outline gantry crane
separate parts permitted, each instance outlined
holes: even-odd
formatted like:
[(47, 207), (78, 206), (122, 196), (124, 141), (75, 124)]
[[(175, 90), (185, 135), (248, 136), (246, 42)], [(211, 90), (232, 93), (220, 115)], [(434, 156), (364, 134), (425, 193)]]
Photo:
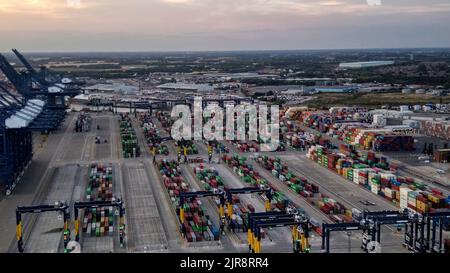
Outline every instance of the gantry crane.
[(0, 55), (0, 69), (17, 90), (21, 94), (26, 97), (32, 95), (30, 94), (31, 88), (31, 84), (30, 82), (25, 80), (25, 78), (16, 71), (5, 57), (1, 54)]
[(405, 225), (412, 221), (410, 216), (408, 215), (407, 211), (363, 211), (363, 218), (361, 222), (363, 225), (363, 237), (362, 244), (361, 248), (367, 252), (367, 246), (370, 241), (375, 241), (379, 244), (381, 241), (381, 225), (390, 225), (394, 224), (399, 225)]
[(278, 216), (282, 216), (286, 215), (286, 211), (269, 211), (271, 212), (266, 212), (248, 213), (247, 216), (247, 226), (248, 234), (247, 239), (250, 253), (254, 248), (254, 245), (255, 235), (252, 228), (253, 226), (253, 222), (254, 220), (263, 219), (274, 219)]
[(62, 121), (62, 118), (51, 111), (47, 110), (43, 108), (45, 102), (38, 100), (32, 99), (28, 100), (28, 101), (22, 98), (18, 98), (15, 94), (11, 93), (7, 88), (0, 84), (0, 104), (4, 106), (2, 109), (11, 116), (14, 115), (24, 120), (29, 122), (28, 128), (37, 131), (48, 131), (57, 128)]
[(353, 222), (351, 223), (338, 223), (330, 224), (322, 223), (322, 252), (329, 253), (330, 249), (330, 233), (333, 231), (346, 231), (363, 230), (364, 226), (357, 222)]
[(275, 227), (292, 226), (293, 249), (294, 253), (306, 253), (310, 251), (309, 237), (310, 229), (310, 225), (307, 218), (295, 212), (276, 212), (256, 213), (249, 213), (248, 218), (249, 230), (248, 239), (250, 251), (254, 253), (261, 253), (261, 228)]
[[(80, 92), (78, 89), (72, 90), (65, 90), (61, 87), (53, 86), (51, 84), (45, 85), (41, 84), (33, 79), (30, 74), (25, 72), (21, 73), (17, 72), (3, 55), (0, 54), (0, 68), (6, 77), (12, 84), (20, 95), (24, 97), (26, 101), (32, 101), (36, 99), (41, 101), (43, 105), (43, 112), (45, 115), (45, 119), (43, 119), (43, 124), (40, 122), (33, 124), (30, 128), (37, 131), (45, 131), (55, 130), (64, 119), (66, 114), (65, 105), (61, 105), (62, 107), (56, 105), (56, 98), (60, 97), (62, 101), (62, 104), (64, 104), (64, 96), (72, 96), (76, 95)], [(50, 126), (48, 121), (52, 121), (52, 125), (54, 120), (56, 120), (56, 126)], [(40, 130), (43, 126), (45, 130)]]
[(361, 230), (363, 233), (362, 244), (361, 248), (369, 253), (373, 250), (369, 248), (369, 242), (375, 242), (379, 244), (381, 241), (381, 225), (390, 225), (394, 224), (399, 225), (401, 224), (406, 225), (412, 221), (411, 216), (405, 211), (372, 211), (374, 212), (364, 211), (361, 221), (345, 223), (322, 224), (322, 251), (328, 253), (330, 250), (330, 233), (334, 231), (348, 231)]
[(28, 73), (32, 79), (42, 86), (53, 86), (62, 88), (67, 91), (73, 89), (69, 86), (76, 85), (81, 85), (86, 83), (79, 81), (74, 81), (69, 78), (62, 78), (55, 74), (51, 75), (54, 76), (49, 79), (46, 72), (48, 71), (45, 66), (42, 66), (39, 71), (33, 68), (33, 67), (23, 55), (16, 49), (12, 49), (13, 53), (16, 55), (19, 60), (25, 67)]
[(180, 197), (180, 207), (179, 218), (182, 225), (184, 222), (184, 209), (183, 207), (187, 199), (197, 198), (210, 197), (219, 197), (220, 201), (219, 206), (219, 215), (221, 219), (225, 216), (224, 207), (225, 203), (224, 192), (220, 190), (217, 190), (213, 191), (208, 191), (186, 192), (180, 192), (179, 199)]
[(61, 203), (63, 202), (57, 202), (53, 205), (48, 205), (26, 206), (21, 206), (16, 208), (16, 231), (18, 251), (20, 253), (22, 253), (24, 249), (23, 246), (23, 231), (22, 214), (50, 212), (54, 211), (62, 213), (64, 222), (63, 233), (64, 248), (66, 248), (68, 243), (70, 240), (70, 233), (68, 221), (70, 220), (69, 205), (68, 207), (67, 202)]
[(265, 187), (267, 186), (260, 185), (260, 187), (248, 187), (236, 189), (230, 189), (226, 190), (226, 199), (227, 213), (228, 219), (232, 219), (231, 218), (233, 214), (232, 197), (233, 194), (244, 194), (259, 193), (263, 193), (265, 194), (267, 198), (265, 202), (265, 208), (266, 212), (271, 210), (272, 193), (272, 189), (269, 187)]
[[(418, 253), (440, 253), (444, 252), (444, 247), (442, 246), (443, 240), (443, 230), (445, 223), (450, 220), (450, 210), (443, 210), (445, 211), (430, 212), (420, 215), (416, 214), (412, 216), (412, 221), (408, 222), (405, 227), (405, 246), (411, 251)], [(439, 232), (437, 229), (439, 225)]]
[[(65, 96), (73, 97), (80, 93), (79, 87), (71, 88), (72, 80), (67, 78), (62, 78), (61, 83), (55, 82), (47, 82), (44, 75), (42, 75), (32, 68), (32, 67), (20, 53), (17, 50), (13, 52), (17, 55), (21, 61), (26, 63), (27, 71), (20, 73), (16, 71), (4, 56), (0, 54), (0, 68), (11, 83), (12, 83), (19, 93), (23, 95), (26, 99), (39, 98), (45, 97), (49, 107), (50, 107), (56, 110), (60, 110), (65, 109), (64, 100)], [(57, 98), (61, 100), (61, 105), (57, 105)]]
[(106, 207), (116, 207), (119, 211), (119, 215), (120, 219), (119, 224), (119, 241), (122, 248), (124, 244), (125, 234), (125, 226), (124, 219), (125, 209), (123, 203), (121, 199), (114, 199), (110, 201), (93, 201), (75, 202), (73, 206), (74, 208), (75, 233), (75, 241), (79, 241), (80, 236), (79, 235), (79, 220), (78, 218), (80, 209), (90, 209)]
[[(443, 230), (445, 223), (450, 221), (450, 211), (446, 210), (447, 211), (433, 212), (427, 213), (424, 215), (426, 223), (426, 241), (425, 248), (428, 252), (433, 253), (444, 253), (444, 247), (442, 246), (443, 240)], [(436, 242), (437, 225), (439, 225), (439, 230), (438, 241)], [(429, 237), (431, 232), (431, 238)]]

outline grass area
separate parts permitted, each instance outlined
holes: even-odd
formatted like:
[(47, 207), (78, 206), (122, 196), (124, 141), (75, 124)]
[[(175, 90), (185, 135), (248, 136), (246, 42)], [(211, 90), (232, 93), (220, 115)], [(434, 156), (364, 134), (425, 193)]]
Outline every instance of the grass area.
[(391, 105), (393, 106), (404, 105), (425, 104), (430, 102), (435, 103), (440, 103), (441, 98), (443, 103), (450, 103), (450, 96), (438, 97), (429, 95), (421, 94), (384, 93), (368, 93), (346, 94), (329, 94), (323, 93), (315, 96), (316, 98), (306, 103), (309, 107), (313, 107), (317, 108), (333, 106), (369, 106), (375, 107), (385, 105)]

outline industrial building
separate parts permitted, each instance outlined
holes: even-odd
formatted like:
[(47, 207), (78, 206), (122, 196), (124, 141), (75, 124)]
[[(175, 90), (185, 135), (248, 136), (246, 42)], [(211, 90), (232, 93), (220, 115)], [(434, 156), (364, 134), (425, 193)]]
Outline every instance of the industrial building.
[(314, 87), (309, 89), (314, 91), (312, 92), (321, 93), (353, 93), (358, 91), (358, 87), (356, 86), (322, 86), (318, 87)]
[(114, 93), (131, 94), (135, 94), (139, 91), (139, 87), (120, 82), (112, 82), (108, 83), (101, 83), (85, 87), (84, 90), (88, 92), (89, 93)]
[(164, 83), (166, 84), (158, 85), (157, 88), (164, 90), (184, 91), (203, 92), (210, 92), (214, 90), (214, 87), (210, 85), (206, 84), (199, 84), (179, 83)]
[(367, 62), (359, 62), (341, 63), (339, 64), (339, 68), (348, 69), (358, 69), (372, 67), (376, 67), (392, 65), (396, 62), (393, 61), (371, 61)]

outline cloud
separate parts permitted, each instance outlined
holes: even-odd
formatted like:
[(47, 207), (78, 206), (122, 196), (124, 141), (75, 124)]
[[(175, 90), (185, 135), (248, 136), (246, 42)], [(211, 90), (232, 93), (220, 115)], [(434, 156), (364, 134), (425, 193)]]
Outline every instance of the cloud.
[[(364, 47), (371, 37), (378, 33), (374, 40), (384, 40), (394, 43), (396, 37), (402, 34), (424, 40), (423, 36), (428, 35), (427, 42), (439, 41), (448, 36), (450, 3), (446, 0), (383, 0), (381, 6), (369, 6), (366, 0), (0, 0), (0, 36), (2, 40), (0, 47), (6, 48), (24, 45), (42, 49), (47, 47), (71, 49), (82, 48), (87, 50), (91, 47), (103, 49), (124, 48), (153, 49), (178, 48), (183, 49), (206, 48), (210, 49), (219, 48), (230, 48), (268, 46), (275, 48), (294, 47), (313, 47), (315, 43), (319, 45), (340, 46), (329, 43), (362, 41), (360, 46)], [(394, 33), (386, 39), (382, 31), (390, 31)], [(412, 38), (411, 43), (418, 44)], [(372, 31), (377, 27), (379, 32)], [(358, 27), (361, 31), (355, 34)]]
[(335, 1), (324, 1), (317, 3), (322, 6), (336, 6), (345, 5), (345, 2)]
[(322, 1), (312, 0), (156, 0), (163, 4), (170, 5), (174, 8), (193, 8), (198, 9), (212, 15), (253, 15), (286, 14), (312, 16), (335, 14), (351, 14), (356, 12), (360, 15), (418, 13), (441, 12), (446, 12), (450, 11), (450, 6), (444, 0), (431, 2), (427, 1), (410, 1), (406, 2), (401, 0), (382, 1), (383, 5), (370, 5), (367, 0), (326, 0)]
[(97, 1), (71, 0), (0, 0), (0, 13), (11, 14), (36, 14), (44, 16), (54, 16), (63, 15), (63, 13), (72, 10), (77, 9), (81, 10), (96, 5)]
[(191, 4), (195, 1), (191, 0), (162, 0), (162, 2), (174, 4)]

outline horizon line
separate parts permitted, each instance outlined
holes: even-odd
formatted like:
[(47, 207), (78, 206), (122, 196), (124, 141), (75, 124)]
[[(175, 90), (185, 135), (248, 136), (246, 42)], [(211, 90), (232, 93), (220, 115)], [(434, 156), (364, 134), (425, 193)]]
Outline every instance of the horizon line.
[[(368, 50), (439, 50), (449, 50), (450, 46), (437, 46), (435, 47), (377, 47), (369, 48), (371, 47), (363, 48), (328, 48), (306, 49), (241, 49), (219, 50), (154, 50), (123, 50), (125, 51), (116, 50), (106, 51), (100, 50), (84, 51), (86, 50), (76, 51), (24, 51), (19, 49), (21, 53), (36, 54), (41, 54), (58, 53), (65, 54), (67, 53), (71, 54), (76, 53), (217, 53), (224, 52), (222, 53), (245, 52), (279, 52), (312, 51), (348, 51), (357, 50), (361, 51)], [(9, 54), (10, 50), (6, 52), (0, 52), (0, 53), (5, 54)]]

